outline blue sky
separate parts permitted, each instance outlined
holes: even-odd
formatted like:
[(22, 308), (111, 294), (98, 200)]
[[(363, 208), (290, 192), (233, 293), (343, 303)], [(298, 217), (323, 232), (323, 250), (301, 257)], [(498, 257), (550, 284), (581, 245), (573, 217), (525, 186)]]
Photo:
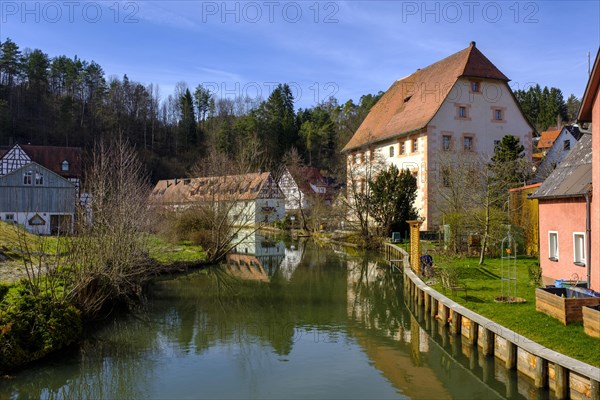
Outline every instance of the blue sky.
[(443, 2), (401, 1), (364, 2), (360, 1), (115, 1), (0, 1), (0, 40), (9, 37), (22, 48), (39, 48), (51, 56), (65, 55), (99, 62), (107, 76), (127, 74), (130, 79), (145, 84), (159, 84), (162, 98), (172, 93), (177, 82), (184, 81), (192, 88), (201, 83), (225, 98), (242, 95), (267, 97), (275, 83), (289, 83), (296, 94), (296, 107), (309, 107), (333, 94), (341, 102), (389, 88), (394, 81), (466, 47), (474, 40), (481, 51), (510, 79), (513, 90), (535, 84), (559, 87), (566, 98), (572, 93), (581, 98), (587, 81), (588, 55), (591, 51), (592, 63), (600, 45), (600, 1), (465, 1)]

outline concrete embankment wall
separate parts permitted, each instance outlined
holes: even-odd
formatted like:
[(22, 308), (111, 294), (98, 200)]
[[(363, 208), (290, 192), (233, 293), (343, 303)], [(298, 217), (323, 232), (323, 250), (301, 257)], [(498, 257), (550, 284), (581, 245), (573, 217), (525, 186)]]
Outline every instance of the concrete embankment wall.
[(600, 369), (547, 348), (462, 306), (433, 289), (422, 281), (408, 266), (408, 255), (404, 250), (389, 244), (385, 249), (385, 256), (394, 268), (403, 270), (404, 278), (404, 295), (424, 308), (424, 312), (437, 320), (440, 327), (446, 329), (450, 335), (462, 335), (464, 344), (468, 346), (477, 346), (481, 355), (489, 357), (494, 356), (504, 364), (507, 370), (515, 370), (532, 379), (536, 388), (552, 390), (558, 399), (583, 399), (600, 400)]

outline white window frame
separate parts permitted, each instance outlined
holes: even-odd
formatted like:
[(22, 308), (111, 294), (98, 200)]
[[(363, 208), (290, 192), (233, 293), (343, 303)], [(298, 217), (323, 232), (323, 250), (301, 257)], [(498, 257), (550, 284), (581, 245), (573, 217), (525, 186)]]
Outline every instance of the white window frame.
[[(473, 150), (473, 146), (474, 138), (471, 136), (463, 136), (463, 150), (466, 151), (471, 151)], [(467, 146), (467, 142), (468, 140), (468, 144)]]
[(23, 185), (30, 186), (33, 184), (33, 172), (31, 171), (25, 171), (23, 174)]
[(451, 135), (442, 135), (442, 150), (445, 151), (450, 151), (451, 149), (451, 142), (452, 138)]
[(44, 184), (44, 177), (43, 173), (36, 171), (35, 174), (35, 185), (38, 186), (43, 186)]
[(395, 156), (395, 150), (394, 146), (390, 146), (389, 149), (389, 157), (391, 158)]
[[(550, 260), (557, 261), (559, 258), (559, 238), (558, 231), (548, 231), (548, 257)], [(555, 252), (553, 255), (552, 241), (551, 236), (553, 235), (557, 236), (556, 237), (556, 245)]]
[[(574, 264), (582, 266), (586, 266), (586, 234), (583, 232), (573, 232), (573, 255), (574, 261), (573, 259)], [(581, 237), (581, 248), (578, 254), (577, 241), (576, 237)], [(581, 257), (577, 258), (579, 254)]]

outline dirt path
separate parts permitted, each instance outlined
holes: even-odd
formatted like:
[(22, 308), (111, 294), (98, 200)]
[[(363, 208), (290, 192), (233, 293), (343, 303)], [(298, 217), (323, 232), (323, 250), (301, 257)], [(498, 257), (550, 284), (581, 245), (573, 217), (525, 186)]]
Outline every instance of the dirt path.
[(24, 266), (22, 263), (8, 262), (0, 262), (0, 283), (10, 283), (15, 282), (27, 276), (27, 274)]

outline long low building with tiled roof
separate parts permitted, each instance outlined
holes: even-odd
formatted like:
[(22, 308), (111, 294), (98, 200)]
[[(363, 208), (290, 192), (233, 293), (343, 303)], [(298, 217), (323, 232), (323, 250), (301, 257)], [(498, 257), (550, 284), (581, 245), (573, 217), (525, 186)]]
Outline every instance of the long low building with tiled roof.
[[(471, 160), (475, 157), (487, 160), (493, 155), (495, 146), (508, 134), (518, 137), (525, 148), (526, 157), (531, 157), (533, 127), (524, 115), (508, 84), (509, 79), (472, 43), (467, 48), (396, 81), (375, 105), (342, 151), (346, 154), (349, 169), (376, 159), (411, 170), (418, 180), (418, 192), (415, 205), (421, 217), (425, 217), (424, 229), (433, 229), (442, 223), (443, 206), (439, 194), (450, 181), (441, 167), (441, 160), (452, 157), (460, 161)], [(364, 179), (359, 173), (349, 179)], [(349, 181), (347, 186), (352, 187), (353, 183)], [(354, 187), (364, 187), (363, 183)]]
[(225, 203), (233, 205), (229, 208), (233, 219), (237, 213), (238, 216), (234, 222), (243, 225), (249, 224), (272, 223), (285, 217), (285, 197), (270, 172), (234, 175), (162, 180), (157, 183), (150, 196), (150, 203), (172, 209), (187, 209), (196, 205)]

